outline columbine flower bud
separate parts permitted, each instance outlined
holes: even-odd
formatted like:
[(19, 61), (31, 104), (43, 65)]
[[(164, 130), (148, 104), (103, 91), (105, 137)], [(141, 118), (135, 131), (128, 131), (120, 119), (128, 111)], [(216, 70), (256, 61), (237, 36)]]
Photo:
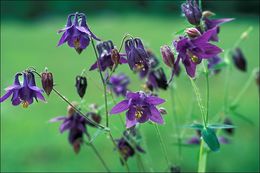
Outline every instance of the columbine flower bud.
[(160, 109), (159, 107), (159, 111), (162, 115), (166, 115), (167, 113), (166, 109), (161, 107)]
[(169, 46), (165, 45), (164, 46), (160, 46), (162, 47), (160, 48), (164, 63), (171, 68), (173, 68), (175, 59), (174, 60), (174, 55), (171, 50)]
[(203, 11), (202, 13), (202, 17), (205, 18), (205, 17), (208, 18), (215, 15), (216, 14), (210, 11)]
[(243, 53), (242, 52), (240, 48), (236, 48), (233, 52), (232, 54), (232, 58), (235, 65), (239, 70), (246, 72), (247, 68), (247, 63)]
[(185, 4), (184, 2), (181, 7), (182, 9), (182, 11), (186, 17), (190, 24), (197, 26), (200, 25), (200, 21), (202, 16), (202, 13), (200, 9), (196, 0), (187, 0)]
[(112, 62), (116, 65), (118, 65), (120, 62), (120, 55), (117, 49), (115, 48), (111, 50), (111, 56)]
[(98, 124), (101, 122), (101, 116), (97, 113), (93, 112), (89, 112), (88, 111), (87, 116), (90, 116), (92, 120)]
[(53, 88), (53, 77), (52, 73), (45, 71), (47, 72), (44, 72), (41, 74), (41, 78), (42, 86), (47, 95), (49, 96)]
[(185, 31), (187, 35), (191, 38), (195, 38), (199, 36), (201, 36), (201, 34), (199, 30), (195, 28), (187, 28)]
[(77, 91), (80, 97), (83, 98), (85, 94), (87, 86), (87, 81), (86, 77), (82, 76), (77, 76), (76, 79), (76, 85)]

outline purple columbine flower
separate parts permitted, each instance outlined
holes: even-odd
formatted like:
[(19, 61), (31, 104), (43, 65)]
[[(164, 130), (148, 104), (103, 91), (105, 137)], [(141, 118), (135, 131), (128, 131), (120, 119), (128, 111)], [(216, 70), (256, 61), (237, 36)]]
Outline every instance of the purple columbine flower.
[(15, 76), (14, 84), (6, 88), (6, 94), (0, 98), (0, 102), (2, 102), (4, 101), (12, 95), (11, 101), (14, 106), (19, 105), (21, 102), (23, 106), (25, 108), (27, 108), (30, 104), (34, 103), (33, 102), (34, 97), (38, 102), (37, 98), (38, 99), (45, 101), (43, 94), (42, 96), (43, 91), (44, 90), (42, 90), (36, 86), (34, 74), (31, 72), (24, 72), (23, 75), (23, 85), (20, 84), (19, 77), (23, 73), (17, 73)]
[(147, 53), (144, 48), (142, 41), (138, 38), (133, 38), (135, 39), (129, 39), (125, 41), (125, 50), (127, 55), (127, 59), (130, 69), (136, 72), (140, 72), (140, 77), (145, 77), (148, 72), (149, 68), (149, 57)]
[(212, 35), (210, 39), (212, 41), (219, 41), (218, 36), (218, 35), (220, 31), (220, 25), (224, 23), (229, 22), (233, 20), (234, 20), (234, 18), (230, 18), (216, 19), (210, 19), (206, 17), (203, 17), (202, 20), (204, 21), (205, 25), (205, 29), (206, 31), (216, 27), (217, 28), (217, 32)]
[(68, 139), (70, 143), (73, 147), (75, 153), (77, 153), (80, 151), (80, 147), (83, 142), (83, 137), (84, 133), (89, 139), (89, 134), (87, 133), (86, 126), (88, 123), (86, 119), (78, 114), (79, 113), (74, 112), (72, 115), (66, 116), (62, 116), (51, 119), (50, 122), (53, 122), (62, 121), (62, 123), (60, 126), (60, 133), (62, 133), (66, 131), (69, 131), (69, 134)]
[(138, 123), (144, 123), (149, 120), (159, 124), (163, 124), (165, 122), (164, 121), (159, 110), (155, 107), (165, 102), (165, 100), (155, 96), (151, 96), (141, 91), (138, 92), (128, 92), (126, 95), (126, 99), (122, 101), (113, 107), (110, 113), (111, 114), (117, 114), (123, 112), (127, 110), (126, 115), (126, 128), (130, 128)]
[[(75, 12), (77, 13), (71, 14), (69, 15), (67, 21), (66, 27), (58, 31), (58, 33), (62, 33), (63, 31), (63, 34), (60, 40), (59, 41), (58, 46), (59, 46), (67, 42), (70, 47), (75, 48), (76, 51), (80, 54), (84, 48), (85, 49), (88, 46), (91, 38), (92, 38), (99, 41), (101, 40), (95, 36), (90, 30), (87, 24), (86, 23), (86, 18), (85, 14)], [(72, 18), (74, 17), (74, 19), (72, 22)]]
[(197, 26), (200, 25), (200, 21), (202, 16), (202, 13), (200, 9), (196, 0), (187, 0), (185, 4), (184, 2), (181, 7), (182, 9), (182, 11), (186, 17), (190, 24)]
[[(179, 53), (174, 65), (175, 69), (176, 69), (180, 60), (181, 60), (184, 65), (186, 69), (187, 74), (191, 77), (195, 77), (196, 68), (197, 64), (201, 63), (202, 59), (208, 59), (213, 57), (219, 54), (219, 53), (223, 51), (218, 47), (210, 43), (209, 42), (209, 38), (210, 39), (212, 35), (216, 33), (216, 28), (212, 28), (214, 29), (209, 30), (198, 37), (193, 39), (190, 39), (186, 37), (180, 37), (178, 41), (174, 41), (174, 45), (178, 53)], [(173, 74), (175, 73), (173, 70)]]
[[(136, 152), (136, 149), (138, 152), (145, 153), (145, 152), (139, 145), (135, 146), (135, 148), (132, 146), (131, 145), (124, 137), (121, 138), (116, 140), (117, 145), (117, 149), (120, 151), (123, 156), (124, 160), (127, 161), (129, 157), (133, 157)], [(121, 158), (120, 160), (123, 165), (124, 163), (124, 162)]]
[(147, 78), (147, 82), (146, 84), (151, 91), (153, 91), (153, 89), (154, 89), (158, 90), (156, 89), (160, 88), (164, 90), (166, 90), (168, 88), (168, 84), (166, 76), (164, 72), (163, 68), (157, 68), (159, 69), (151, 70), (149, 73)]
[[(96, 47), (99, 55), (99, 60), (100, 69), (101, 71), (105, 71), (108, 68), (112, 69), (114, 65), (114, 63), (111, 56), (112, 52), (113, 49), (115, 48), (112, 41), (110, 40), (108, 41), (103, 42), (99, 43)], [(123, 64), (127, 63), (127, 60), (122, 56), (124, 56), (123, 54), (119, 54), (120, 58), (119, 59), (119, 64)], [(89, 70), (91, 71), (92, 70), (97, 69), (99, 68), (98, 65), (97, 60), (90, 68)]]
[(123, 95), (121, 96), (125, 96), (127, 91), (127, 87), (130, 82), (130, 81), (129, 77), (122, 73), (117, 75), (116, 74), (111, 76), (110, 79), (109, 83), (109, 87), (111, 87), (114, 93), (118, 96)]

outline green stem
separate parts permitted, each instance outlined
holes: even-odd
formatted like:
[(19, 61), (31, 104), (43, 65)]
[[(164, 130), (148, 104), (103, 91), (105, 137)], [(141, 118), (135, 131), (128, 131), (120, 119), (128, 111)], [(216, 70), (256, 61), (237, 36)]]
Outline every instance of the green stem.
[[(106, 122), (106, 126), (109, 127), (108, 113), (108, 109), (107, 94), (107, 88), (106, 83), (104, 79), (103, 75), (101, 71), (101, 67), (99, 62), (98, 60), (98, 56), (94, 41), (95, 40), (91, 39), (92, 46), (94, 50), (98, 66), (99, 70), (98, 69), (100, 76), (103, 86), (104, 90), (104, 98), (105, 106)], [(123, 161), (126, 168), (127, 172), (129, 172), (129, 168), (127, 163), (124, 158), (122, 153), (118, 150), (117, 145), (110, 131), (109, 132), (108, 131), (109, 135), (109, 136), (114, 146), (119, 153), (120, 156), (122, 160)]]
[(90, 144), (90, 146), (99, 159), (106, 170), (108, 172), (112, 172), (110, 170), (101, 156), (98, 151), (93, 144), (94, 143), (88, 143), (89, 146)]
[(205, 75), (206, 81), (206, 116), (205, 114), (206, 118), (205, 116), (206, 124), (208, 124), (209, 107), (209, 74), (207, 65), (204, 64), (204, 61), (203, 63)]
[(204, 108), (202, 104), (202, 101), (201, 96), (199, 90), (197, 86), (192, 78), (190, 78), (191, 83), (195, 93), (197, 100), (197, 102), (201, 112), (201, 115), (203, 122), (205, 128), (207, 124), (206, 125), (206, 120), (205, 115)]
[(175, 122), (174, 125), (176, 129), (177, 137), (178, 150), (177, 148), (178, 155), (178, 159), (180, 163), (182, 152), (181, 145), (182, 141), (181, 139), (180, 128), (178, 127), (179, 123), (179, 121), (177, 115), (176, 106), (174, 100), (174, 88), (172, 84), (170, 90), (171, 102), (173, 111), (173, 115), (174, 121)]
[(254, 78), (255, 73), (256, 69), (254, 70), (253, 70), (250, 76), (244, 86), (232, 103), (231, 102), (230, 108), (232, 108), (236, 107), (241, 98), (247, 90), (249, 87), (251, 83)]
[(203, 140), (201, 140), (200, 147), (199, 159), (198, 170), (199, 173), (204, 173), (206, 171), (207, 157), (207, 151), (205, 147), (204, 148), (204, 144), (205, 144)]
[(171, 166), (171, 163), (167, 154), (167, 152), (166, 147), (164, 143), (161, 135), (157, 124), (154, 124), (157, 134), (159, 138), (160, 143), (165, 159), (165, 160), (167, 164), (168, 168), (172, 167)]

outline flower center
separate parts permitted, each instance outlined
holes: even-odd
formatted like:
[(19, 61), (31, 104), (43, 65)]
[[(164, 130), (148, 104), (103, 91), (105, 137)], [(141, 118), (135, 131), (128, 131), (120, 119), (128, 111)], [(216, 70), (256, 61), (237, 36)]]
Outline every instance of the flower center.
[(75, 48), (79, 48), (80, 47), (80, 43), (79, 38), (78, 38), (74, 40), (73, 43)]
[(188, 54), (192, 61), (193, 62), (197, 64), (199, 64), (201, 61), (201, 59), (195, 55), (190, 51), (188, 49)]
[(139, 61), (139, 62), (135, 64), (135, 70), (138, 71), (145, 71), (145, 69), (142, 61)]
[(22, 104), (23, 108), (27, 108), (29, 106), (29, 102), (27, 101), (23, 101)]
[(129, 150), (128, 146), (123, 146), (121, 149), (121, 153), (125, 156), (127, 156), (129, 152)]
[(143, 111), (137, 110), (136, 110), (135, 114), (135, 118), (138, 119), (140, 119), (142, 117), (143, 113)]

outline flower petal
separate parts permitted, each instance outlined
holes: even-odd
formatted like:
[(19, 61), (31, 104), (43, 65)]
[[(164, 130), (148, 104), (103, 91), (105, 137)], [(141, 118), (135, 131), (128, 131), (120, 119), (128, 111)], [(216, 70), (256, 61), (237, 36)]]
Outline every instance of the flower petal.
[(147, 96), (149, 97), (145, 98), (145, 101), (150, 104), (153, 105), (158, 105), (163, 103), (166, 101), (164, 99), (154, 96)]
[(135, 125), (137, 124), (137, 123), (136, 119), (130, 120), (127, 118), (129, 116), (126, 116), (126, 128), (130, 128)]
[(129, 107), (129, 100), (124, 100), (118, 103), (118, 104), (114, 106), (110, 112), (110, 114), (117, 114), (122, 112), (128, 109)]
[(133, 121), (135, 118), (135, 109), (131, 107), (130, 107), (128, 111), (126, 113), (127, 119)]
[(215, 27), (205, 32), (199, 37), (193, 40), (191, 40), (193, 43), (197, 45), (205, 43), (209, 41), (209, 40), (212, 36), (213, 35), (217, 33), (217, 28)]
[(159, 124), (163, 124), (164, 122), (164, 121), (160, 113), (156, 107), (155, 106), (151, 106), (150, 109), (151, 113), (150, 120), (154, 122)]
[(92, 65), (89, 70), (90, 71), (97, 69), (98, 67), (97, 61), (93, 64)]
[(49, 122), (54, 123), (52, 122), (62, 121), (68, 118), (64, 116), (58, 116), (60, 117), (56, 117), (49, 120)]
[(65, 121), (61, 124), (60, 129), (60, 133), (62, 133), (67, 130), (71, 127), (71, 122), (69, 121)]
[(13, 92), (14, 91), (10, 90), (5, 93), (7, 94), (5, 94), (0, 98), (0, 102), (2, 102), (6, 100), (6, 99), (10, 97), (10, 96)]

